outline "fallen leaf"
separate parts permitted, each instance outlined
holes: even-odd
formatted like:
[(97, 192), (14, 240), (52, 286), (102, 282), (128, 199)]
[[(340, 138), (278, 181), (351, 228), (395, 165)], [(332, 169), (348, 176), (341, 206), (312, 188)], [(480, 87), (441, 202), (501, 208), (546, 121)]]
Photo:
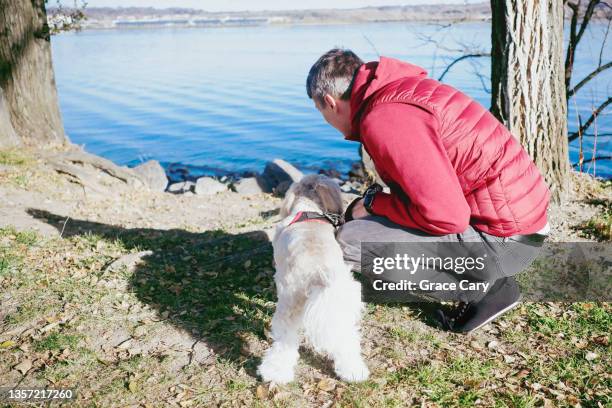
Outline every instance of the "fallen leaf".
[(529, 375), (529, 370), (525, 369), (521, 369), (516, 375), (516, 379), (517, 378), (521, 379)]
[(134, 336), (137, 338), (144, 336), (147, 333), (147, 329), (146, 325), (141, 325), (137, 327), (136, 328), (134, 331)]
[(600, 335), (602, 336), (597, 336), (592, 338), (592, 341), (597, 344), (603, 346), (608, 346), (609, 344), (609, 340), (608, 336), (604, 335)]
[(487, 345), (488, 348), (492, 350), (494, 350), (498, 348), (499, 344), (499, 342), (495, 340), (491, 340)]
[(50, 331), (56, 327), (62, 322), (58, 321), (55, 321), (53, 322), (48, 324), (41, 329), (41, 332), (45, 333)]
[(478, 342), (476, 341), (472, 341), (471, 340), (470, 345), (474, 350), (479, 351), (483, 350), (483, 346)]
[(592, 361), (598, 358), (598, 354), (594, 352), (587, 352), (585, 356), (585, 359), (588, 361)]
[(32, 367), (32, 361), (28, 359), (26, 359), (21, 362), (15, 366), (13, 368), (18, 371), (23, 375), (25, 375)]
[(336, 382), (331, 379), (327, 378), (323, 378), (318, 382), (317, 387), (323, 391), (329, 392), (334, 390), (336, 386)]
[(52, 316), (46, 317), (45, 319), (48, 323), (52, 323), (58, 321), (59, 319), (60, 318), (56, 315), (54, 315)]
[(138, 389), (138, 387), (136, 383), (137, 382), (131, 381), (128, 384), (128, 388), (130, 392), (135, 393)]
[(574, 343), (575, 347), (579, 349), (583, 349), (587, 347), (588, 346), (588, 342), (585, 340), (579, 340)]
[(0, 344), (0, 349), (6, 349), (12, 347), (16, 344), (14, 341), (8, 340), (1, 343)]
[(132, 339), (130, 338), (128, 339), (127, 339), (118, 344), (115, 348), (125, 350), (131, 347)]
[(464, 381), (464, 386), (468, 388), (482, 388), (485, 383), (485, 381), (481, 381), (476, 379), (468, 379)]
[(579, 403), (579, 399), (576, 396), (572, 395), (567, 395), (567, 400), (570, 404), (575, 405)]
[(267, 387), (263, 385), (259, 385), (256, 390), (256, 395), (258, 399), (263, 400), (267, 399), (269, 394), (269, 391)]
[(100, 363), (106, 366), (111, 364), (114, 362), (110, 360), (105, 360), (100, 358), (95, 359)]
[(286, 400), (290, 398), (292, 394), (287, 391), (280, 391), (274, 395), (273, 400), (278, 401)]

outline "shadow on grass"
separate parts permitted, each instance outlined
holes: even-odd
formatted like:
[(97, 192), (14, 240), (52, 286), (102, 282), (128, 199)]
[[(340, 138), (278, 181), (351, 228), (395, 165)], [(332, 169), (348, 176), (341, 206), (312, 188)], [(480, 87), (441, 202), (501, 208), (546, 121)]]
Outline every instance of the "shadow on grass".
[(446, 312), (450, 311), (453, 305), (445, 304), (432, 300), (428, 300), (423, 297), (415, 296), (399, 292), (398, 296), (394, 297), (388, 292), (378, 293), (371, 290), (371, 283), (366, 279), (359, 276), (355, 276), (362, 283), (362, 296), (365, 302), (373, 304), (377, 304), (384, 305), (388, 307), (405, 307), (409, 309), (411, 313), (411, 317), (416, 317), (425, 324), (433, 328), (440, 329), (441, 324), (437, 316), (437, 311), (441, 309)]
[(28, 214), (52, 225), (66, 237), (93, 234), (111, 240), (119, 240), (126, 249), (136, 251), (153, 251), (151, 255), (145, 256), (130, 277), (130, 288), (142, 302), (150, 305), (174, 324), (192, 334), (194, 340), (202, 340), (221, 357), (240, 364), (253, 374), (259, 358), (241, 355), (242, 342), (240, 334), (251, 333), (260, 338), (264, 338), (265, 319), (272, 314), (274, 309), (265, 303), (276, 300), (272, 279), (272, 248), (266, 234), (262, 231), (240, 234), (231, 234), (220, 231), (210, 231), (195, 233), (177, 229), (163, 230), (140, 228), (129, 229), (90, 221), (70, 219), (45, 211), (29, 209)]
[[(277, 301), (273, 281), (273, 266), (272, 247), (266, 234), (261, 231), (239, 234), (231, 234), (221, 231), (208, 231), (197, 233), (177, 229), (167, 230), (140, 228), (127, 228), (83, 220), (70, 219), (42, 210), (28, 209), (30, 215), (55, 227), (65, 238), (93, 234), (108, 240), (119, 240), (126, 249), (133, 251), (152, 251), (151, 255), (145, 256), (130, 277), (130, 288), (142, 302), (151, 306), (176, 326), (190, 333), (194, 339), (204, 341), (220, 357), (239, 364), (254, 376), (259, 357), (240, 353), (244, 348), (244, 338), (251, 334), (264, 339), (265, 321), (273, 314), (274, 308), (268, 303)], [(422, 302), (415, 303), (387, 303), (388, 306), (408, 306), (421, 321), (430, 326), (439, 327), (434, 311), (441, 307), (438, 303)], [(333, 371), (329, 362), (305, 348), (300, 348), (301, 355), (311, 364), (332, 375)], [(382, 304), (370, 298), (366, 296), (364, 300)]]

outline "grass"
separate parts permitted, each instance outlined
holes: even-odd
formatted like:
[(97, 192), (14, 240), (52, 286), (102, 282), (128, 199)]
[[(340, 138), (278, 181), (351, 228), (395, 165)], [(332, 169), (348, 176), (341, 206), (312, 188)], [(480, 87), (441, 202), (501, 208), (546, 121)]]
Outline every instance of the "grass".
[[(609, 337), (612, 327), (611, 309), (609, 303), (527, 303), (479, 334), (471, 337), (445, 333), (432, 326), (424, 310), (417, 306), (368, 304), (364, 325), (364, 348), (372, 374), (370, 380), (361, 384), (347, 384), (335, 381), (329, 362), (303, 348), (297, 382), (271, 390), (257, 380), (255, 369), (268, 343), (266, 335), (275, 300), (271, 246), (257, 234), (230, 234), (224, 231), (190, 232), (178, 230), (127, 229), (72, 219), (62, 238), (44, 239), (33, 233), (0, 228), (0, 292), (11, 295), (1, 299), (0, 354), (0, 386), (14, 384), (76, 388), (78, 397), (76, 406), (138, 405), (153, 406), (275, 406), (400, 407), (414, 405), (449, 407), (495, 406), (503, 407), (572, 406), (594, 407), (611, 405), (609, 368), (611, 364)], [(117, 258), (141, 251), (153, 251), (134, 266), (108, 268)], [(61, 229), (63, 218), (42, 212), (34, 215)], [(24, 378), (14, 367), (28, 358), (33, 365)], [(332, 382), (333, 386), (321, 387), (322, 378)]]
[(606, 201), (603, 205), (604, 207), (601, 213), (593, 217), (586, 222), (577, 227), (582, 236), (602, 242), (608, 242), (612, 240), (612, 201)]
[(41, 339), (34, 342), (33, 347), (35, 351), (60, 351), (69, 348), (73, 348), (77, 345), (79, 340), (79, 336), (75, 335), (60, 333), (53, 333)]
[(33, 162), (33, 158), (29, 155), (23, 152), (13, 149), (9, 149), (7, 150), (0, 150), (0, 166), (7, 167), (0, 170), (0, 182), (5, 182), (23, 189), (31, 187), (30, 181), (33, 176), (31, 170)]
[(610, 193), (612, 190), (612, 180), (605, 180), (593, 184), (589, 187), (593, 190), (589, 192), (590, 199), (586, 200), (586, 204), (599, 208), (598, 214), (587, 221), (575, 227), (581, 236), (589, 239), (593, 239), (602, 242), (608, 242), (612, 240), (612, 201), (610, 198)]
[[(11, 385), (76, 388), (78, 397), (75, 406), (269, 406), (400, 407), (417, 405), (431, 407), (470, 407), (611, 406), (610, 354), (611, 310), (609, 303), (586, 302), (566, 303), (528, 303), (471, 337), (440, 332), (424, 305), (367, 305), (363, 328), (365, 356), (372, 373), (370, 380), (358, 385), (336, 381), (331, 363), (303, 346), (296, 383), (272, 389), (258, 381), (255, 370), (269, 342), (267, 330), (276, 300), (271, 245), (258, 233), (232, 234), (225, 231), (130, 229), (72, 219), (61, 238), (44, 238), (33, 232), (19, 232), (11, 228), (0, 229), (0, 386)], [(0, 177), (16, 185), (37, 184), (37, 179), (28, 176), (30, 160), (16, 152), (0, 152), (0, 164), (14, 168)], [(586, 224), (585, 235), (609, 241), (610, 206), (608, 201), (591, 202), (605, 210), (594, 222)], [(62, 230), (64, 218), (40, 210), (29, 214)], [(140, 263), (111, 268), (117, 258), (149, 250)], [(553, 265), (535, 265), (547, 279), (559, 283)], [(254, 218), (235, 227), (257, 227), (262, 218)], [(16, 367), (25, 361), (32, 363), (25, 376)]]
[[(5, 277), (18, 273), (22, 265), (23, 259), (22, 252), (37, 242), (38, 236), (33, 232), (18, 232), (12, 228), (0, 228), (0, 237), (5, 237), (4, 242), (0, 242), (0, 278)], [(10, 241), (11, 245), (7, 245)]]
[(0, 165), (17, 166), (22, 166), (30, 163), (31, 159), (27, 156), (23, 154), (19, 151), (14, 149), (9, 149), (7, 150), (0, 150)]

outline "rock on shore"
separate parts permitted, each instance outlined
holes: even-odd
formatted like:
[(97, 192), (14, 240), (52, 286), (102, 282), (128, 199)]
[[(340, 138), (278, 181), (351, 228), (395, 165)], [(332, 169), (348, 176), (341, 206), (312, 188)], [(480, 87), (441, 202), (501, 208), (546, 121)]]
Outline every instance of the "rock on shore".
[(278, 195), (283, 195), (288, 189), (291, 184), (298, 181), (303, 177), (303, 173), (287, 162), (281, 159), (276, 159), (267, 163), (262, 176), (264, 180), (266, 180), (274, 193)]
[(196, 184), (195, 182), (194, 192), (199, 195), (210, 195), (225, 191), (227, 190), (227, 186), (211, 177), (202, 177), (197, 179)]
[(173, 194), (184, 194), (189, 192), (193, 192), (194, 187), (195, 183), (191, 181), (182, 181), (184, 182), (179, 182), (170, 184), (167, 189), (166, 191)]
[(168, 184), (168, 179), (166, 175), (165, 171), (158, 161), (154, 160), (150, 160), (146, 162), (134, 167), (132, 170), (139, 175), (152, 191), (165, 191)]
[(243, 178), (234, 183), (233, 186), (236, 192), (242, 195), (248, 195), (259, 194), (271, 191), (270, 188), (264, 179), (260, 176), (255, 176), (253, 177), (249, 177)]

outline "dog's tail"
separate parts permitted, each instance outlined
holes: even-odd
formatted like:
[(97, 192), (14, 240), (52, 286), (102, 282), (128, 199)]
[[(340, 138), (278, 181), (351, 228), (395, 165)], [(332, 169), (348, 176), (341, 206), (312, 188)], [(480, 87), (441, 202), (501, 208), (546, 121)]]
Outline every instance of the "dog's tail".
[(323, 353), (334, 353), (335, 349), (346, 346), (346, 336), (353, 337), (358, 336), (360, 322), (363, 306), (361, 299), (361, 285), (353, 279), (350, 267), (346, 265), (346, 270), (336, 274), (329, 280), (325, 286), (318, 286), (311, 291), (306, 302), (303, 318), (304, 333), (316, 350)]

